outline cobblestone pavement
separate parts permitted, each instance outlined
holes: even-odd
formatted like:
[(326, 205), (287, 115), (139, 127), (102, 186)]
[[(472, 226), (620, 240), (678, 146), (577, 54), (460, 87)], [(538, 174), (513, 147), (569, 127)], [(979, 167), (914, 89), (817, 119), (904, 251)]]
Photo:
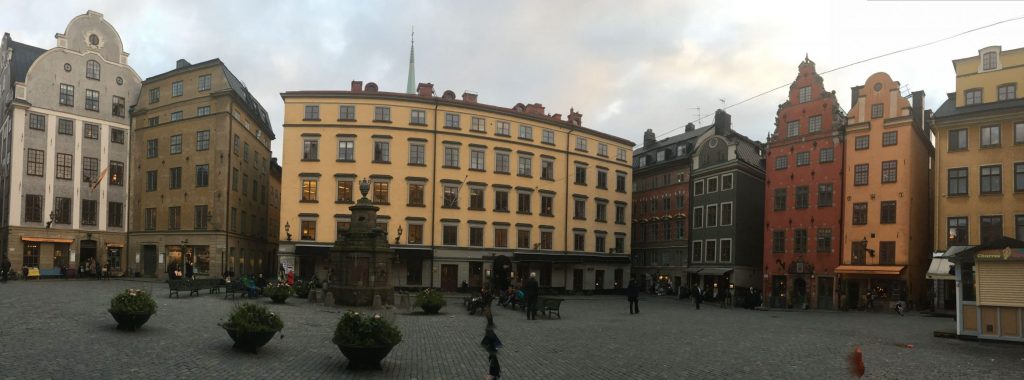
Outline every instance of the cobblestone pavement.
[[(268, 305), (286, 321), (282, 339), (276, 338), (255, 355), (233, 351), (227, 334), (217, 326), (236, 302), (215, 294), (169, 299), (163, 282), (44, 280), (0, 284), (0, 378), (287, 378), (482, 379), (487, 371), (487, 355), (478, 345), (483, 335), (484, 319), (461, 312), (461, 301), (451, 297), (441, 316), (425, 316), (397, 310), (393, 316), (403, 332), (403, 340), (385, 360), (383, 372), (352, 372), (345, 370), (346, 360), (330, 341), (335, 324), (343, 310), (310, 304), (306, 300), (290, 299), (286, 305)], [(932, 330), (953, 327), (952, 319), (909, 315), (826, 312), (770, 312), (705, 307), (697, 312), (691, 303), (663, 297), (641, 297), (639, 315), (629, 315), (624, 296), (569, 297), (562, 305), (563, 319), (527, 321), (522, 313), (497, 307), (495, 319), (504, 347), (499, 354), (505, 379), (556, 379), (803, 378), (846, 378), (846, 358), (856, 344), (863, 348), (868, 378), (1019, 378), (1024, 371), (1024, 345), (972, 342), (932, 337)], [(119, 332), (107, 310), (112, 294), (129, 287), (152, 289), (159, 306), (158, 312), (139, 332)]]

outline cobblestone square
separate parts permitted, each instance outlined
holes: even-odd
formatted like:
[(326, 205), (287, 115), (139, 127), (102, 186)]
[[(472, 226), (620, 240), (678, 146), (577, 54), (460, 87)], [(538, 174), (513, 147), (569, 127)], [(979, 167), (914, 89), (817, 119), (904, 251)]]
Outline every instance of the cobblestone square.
[[(155, 282), (66, 280), (13, 281), (0, 286), (0, 378), (370, 378), (393, 379), (482, 379), (487, 371), (487, 354), (478, 346), (484, 331), (484, 318), (466, 315), (458, 298), (449, 298), (449, 306), (438, 316), (415, 315), (408, 310), (396, 310), (393, 316), (402, 330), (403, 340), (385, 360), (383, 372), (352, 372), (345, 370), (346, 360), (330, 341), (336, 323), (344, 309), (324, 307), (293, 298), (284, 305), (273, 305), (265, 298), (255, 301), (267, 304), (285, 320), (284, 332), (256, 354), (235, 352), (226, 333), (217, 325), (236, 302), (215, 294), (168, 299), (166, 283)], [(788, 312), (723, 309), (707, 304), (697, 312), (691, 303), (666, 297), (641, 296), (639, 315), (630, 315), (623, 296), (568, 297), (562, 305), (563, 319), (527, 321), (522, 313), (496, 307), (497, 333), (505, 345), (498, 353), (505, 379), (846, 378), (846, 356), (859, 344), (864, 352), (868, 378), (1019, 378), (1024, 371), (1024, 346), (1004, 343), (982, 343), (932, 337), (932, 330), (953, 327), (952, 319), (927, 317), (912, 312), (906, 317), (858, 312)], [(119, 332), (106, 310), (114, 293), (129, 287), (151, 289), (160, 309), (141, 330), (134, 333)]]

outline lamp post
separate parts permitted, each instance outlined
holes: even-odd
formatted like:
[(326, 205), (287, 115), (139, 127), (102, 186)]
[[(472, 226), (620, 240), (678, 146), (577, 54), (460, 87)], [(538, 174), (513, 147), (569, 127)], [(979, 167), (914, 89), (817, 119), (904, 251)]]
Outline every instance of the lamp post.
[(395, 244), (398, 245), (402, 234), (403, 233), (403, 229), (401, 225), (400, 224), (397, 231), (397, 235), (395, 239)]
[(290, 225), (287, 221), (284, 227), (286, 233), (286, 237), (287, 241), (291, 241), (292, 240), (290, 232)]
[(51, 213), (49, 213), (49, 220), (46, 224), (44, 228), (49, 229), (52, 223), (54, 223), (54, 220), (56, 216), (55, 210), (51, 210)]

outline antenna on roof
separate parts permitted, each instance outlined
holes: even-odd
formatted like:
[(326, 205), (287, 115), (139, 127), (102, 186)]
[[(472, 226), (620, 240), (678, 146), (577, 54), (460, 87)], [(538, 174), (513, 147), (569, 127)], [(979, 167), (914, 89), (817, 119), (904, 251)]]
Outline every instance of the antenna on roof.
[(906, 98), (910, 98), (912, 95), (909, 84), (904, 84), (899, 88), (900, 94), (902, 97)]
[(692, 107), (687, 109), (692, 110), (697, 110), (697, 118), (698, 126), (700, 127), (704, 126), (702, 125), (702, 121), (701, 108), (699, 107)]

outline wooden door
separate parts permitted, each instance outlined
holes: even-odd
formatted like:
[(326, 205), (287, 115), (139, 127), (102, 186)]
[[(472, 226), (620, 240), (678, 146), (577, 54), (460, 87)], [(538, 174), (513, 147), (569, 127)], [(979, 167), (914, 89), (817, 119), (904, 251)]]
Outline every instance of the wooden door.
[(583, 290), (583, 269), (573, 269), (573, 290)]
[(458, 286), (458, 265), (441, 265), (441, 289), (444, 291), (455, 291)]
[(476, 288), (482, 287), (483, 273), (483, 269), (482, 262), (470, 262), (469, 286)]

